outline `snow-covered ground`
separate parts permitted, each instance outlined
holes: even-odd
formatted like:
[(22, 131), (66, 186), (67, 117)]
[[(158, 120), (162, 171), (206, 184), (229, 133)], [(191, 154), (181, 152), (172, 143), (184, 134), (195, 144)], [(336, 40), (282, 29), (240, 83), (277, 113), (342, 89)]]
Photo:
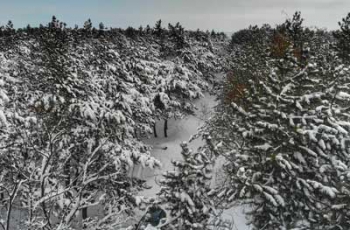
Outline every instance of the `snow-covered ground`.
[[(181, 150), (180, 143), (183, 141), (188, 141), (193, 134), (197, 133), (198, 128), (210, 117), (210, 113), (216, 104), (215, 97), (207, 93), (206, 93), (204, 97), (200, 99), (196, 102), (198, 109), (194, 116), (190, 115), (181, 120), (169, 120), (168, 125), (168, 138), (164, 138), (163, 131), (163, 121), (159, 121), (157, 124), (157, 128), (158, 138), (151, 138), (144, 141), (153, 147), (151, 154), (162, 162), (162, 168), (154, 170), (137, 166), (134, 168), (133, 175), (146, 180), (148, 185), (152, 186), (152, 188), (145, 190), (140, 193), (141, 196), (150, 197), (154, 197), (160, 189), (158, 181), (161, 179), (163, 173), (168, 170), (173, 170), (174, 168), (171, 163), (172, 160), (181, 160)], [(246, 220), (241, 206), (236, 208), (233, 208), (227, 211), (223, 214), (223, 218), (233, 221), (235, 225), (234, 229), (243, 230), (250, 229), (246, 224)], [(189, 146), (194, 150), (204, 143), (198, 139), (191, 142)], [(220, 171), (220, 165), (219, 162), (215, 170), (218, 174)], [(168, 147), (165, 150), (164, 147)]]
[[(24, 226), (25, 226), (23, 222), (27, 217), (27, 213), (26, 211), (14, 208), (12, 211), (10, 226), (10, 229), (13, 230), (25, 229)], [(2, 218), (3, 219), (6, 219), (6, 215), (7, 211), (6, 207), (0, 207), (0, 222)], [(0, 229), (2, 229), (1, 227)]]
[[(180, 143), (183, 141), (188, 141), (192, 135), (196, 133), (199, 126), (203, 125), (204, 119), (209, 118), (209, 113), (203, 114), (204, 111), (209, 112), (216, 103), (215, 101), (215, 97), (205, 93), (205, 96), (196, 102), (198, 109), (195, 116), (190, 115), (180, 120), (176, 120), (172, 119), (168, 121), (168, 137), (164, 138), (163, 129), (164, 121), (157, 121), (157, 128), (158, 138), (151, 138), (144, 141), (153, 147), (151, 154), (156, 158), (161, 161), (162, 165), (160, 169), (153, 170), (136, 166), (133, 173), (134, 176), (147, 180), (148, 184), (152, 186), (152, 189), (145, 190), (140, 194), (146, 196), (154, 196), (157, 192), (159, 188), (157, 181), (159, 180), (163, 172), (174, 169), (171, 163), (172, 160), (181, 160), (181, 150)], [(194, 140), (188, 145), (193, 149), (197, 149), (203, 142), (200, 140)]]

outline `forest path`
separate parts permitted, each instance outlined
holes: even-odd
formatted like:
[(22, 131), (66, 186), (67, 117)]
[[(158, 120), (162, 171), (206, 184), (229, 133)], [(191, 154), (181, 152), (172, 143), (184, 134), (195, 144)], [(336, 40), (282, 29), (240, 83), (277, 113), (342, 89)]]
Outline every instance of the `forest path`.
[[(180, 120), (170, 119), (168, 122), (168, 137), (164, 138), (163, 129), (164, 121), (157, 121), (156, 128), (157, 128), (158, 138), (152, 138), (144, 140), (146, 144), (152, 145), (151, 155), (161, 161), (162, 167), (154, 170), (143, 168), (136, 166), (133, 173), (134, 176), (140, 178), (145, 179), (149, 185), (153, 186), (153, 189), (149, 189), (142, 192), (142, 195), (147, 196), (154, 196), (159, 187), (156, 182), (161, 176), (163, 172), (174, 169), (171, 160), (181, 160), (181, 150), (180, 143), (184, 141), (188, 141), (193, 134), (197, 133), (197, 129), (203, 124), (205, 120), (209, 118), (210, 112), (216, 104), (215, 97), (207, 93), (206, 93), (204, 97), (195, 102), (198, 109), (195, 115), (189, 115)], [(200, 140), (195, 140), (188, 144), (195, 151), (203, 142)]]

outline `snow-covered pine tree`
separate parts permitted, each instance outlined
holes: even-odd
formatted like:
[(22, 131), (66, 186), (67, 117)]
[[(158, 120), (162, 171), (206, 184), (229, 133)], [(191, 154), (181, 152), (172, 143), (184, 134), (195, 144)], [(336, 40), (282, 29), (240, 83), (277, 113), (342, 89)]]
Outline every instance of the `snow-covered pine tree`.
[(298, 47), (301, 51), (302, 49), (303, 42), (304, 36), (304, 29), (302, 25), (302, 24), (304, 20), (301, 16), (301, 12), (299, 11), (300, 12), (295, 12), (292, 19), (287, 19), (283, 26), (284, 27), (289, 38), (290, 38), (293, 45), (293, 47)]
[(324, 53), (318, 53), (316, 57), (310, 57), (306, 66), (300, 60), (294, 51), (294, 47), (290, 43), (282, 57), (267, 59), (267, 69), (270, 73), (263, 75), (252, 72), (246, 72), (250, 77), (243, 91), (243, 96), (238, 101), (233, 100), (225, 111), (216, 116), (216, 124), (221, 120), (226, 127), (222, 128), (214, 126), (212, 130), (215, 141), (222, 141), (225, 151), (221, 153), (228, 159), (225, 169), (229, 183), (223, 187), (218, 188), (218, 195), (226, 195), (226, 202), (241, 201), (245, 204), (249, 204), (251, 208), (249, 212), (253, 229), (349, 229), (349, 210), (345, 204), (349, 198), (349, 186), (348, 188), (350, 151), (348, 146), (350, 135), (347, 100), (349, 100), (349, 70), (333, 55), (325, 46)]
[(340, 27), (340, 30), (335, 31), (333, 34), (336, 39), (336, 44), (339, 54), (344, 60), (345, 61), (349, 62), (350, 58), (350, 44), (349, 46), (350, 40), (350, 13), (348, 13), (346, 17), (342, 19), (342, 21), (338, 23)]
[(184, 48), (185, 44), (186, 44), (185, 37), (184, 29), (179, 22), (174, 26), (169, 23), (168, 25), (169, 35), (169, 39), (174, 41), (176, 50), (177, 49), (181, 49)]
[[(209, 197), (210, 187), (210, 183), (212, 176), (212, 171), (213, 159), (210, 152), (205, 148), (193, 153), (189, 148), (187, 143), (183, 142), (181, 145), (182, 149), (182, 161), (173, 161), (174, 171), (168, 171), (162, 176), (165, 178), (160, 181), (161, 185), (161, 189), (158, 195), (161, 202), (165, 204), (166, 209), (170, 211), (170, 216), (167, 222), (161, 225), (166, 229), (208, 229), (208, 223), (213, 206), (213, 204)], [(205, 136), (208, 145), (212, 144), (209, 136)]]
[(154, 28), (153, 27), (153, 32), (157, 37), (161, 37), (163, 35), (164, 31), (164, 29), (162, 27), (162, 21), (161, 19), (157, 21)]
[(85, 21), (83, 26), (84, 30), (89, 31), (92, 29), (92, 23), (90, 18), (86, 21)]
[(155, 80), (155, 94), (153, 99), (156, 111), (155, 115), (157, 119), (164, 119), (165, 123), (164, 132), (165, 138), (167, 135), (167, 120), (174, 117), (179, 118), (184, 115), (193, 113), (195, 108), (192, 101), (202, 96), (202, 89), (205, 89), (207, 86), (206, 82), (200, 81), (201, 75), (191, 70), (181, 63), (180, 59), (172, 61), (165, 61), (159, 64), (158, 74)]
[[(261, 27), (256, 26), (258, 25), (253, 26), (249, 26), (247, 29), (243, 29), (236, 32), (232, 34), (230, 44), (230, 48), (235, 50), (237, 47), (247, 47), (251, 48), (254, 47), (257, 51), (260, 47), (265, 49), (264, 44), (271, 34), (272, 30), (271, 26), (267, 24), (265, 24)], [(258, 46), (261, 45), (263, 46)]]
[(154, 121), (155, 115), (155, 110), (153, 100), (155, 84), (155, 77), (158, 71), (159, 52), (154, 47), (147, 47), (147, 44), (132, 44), (138, 41), (132, 41), (132, 43), (127, 45), (125, 48), (121, 49), (117, 47), (112, 47), (109, 55), (117, 56), (108, 60), (111, 64), (109, 66), (109, 71), (118, 76), (117, 82), (119, 82), (117, 85), (119, 91), (120, 101), (120, 106), (127, 108), (131, 111), (132, 119), (135, 121), (134, 130), (138, 138), (147, 136), (151, 132), (150, 126), (156, 122)]
[(152, 29), (151, 29), (149, 25), (147, 25), (145, 29), (145, 33), (148, 35), (151, 34)]
[(11, 20), (9, 20), (5, 28), (5, 32), (9, 35), (14, 34), (15, 31), (13, 23)]

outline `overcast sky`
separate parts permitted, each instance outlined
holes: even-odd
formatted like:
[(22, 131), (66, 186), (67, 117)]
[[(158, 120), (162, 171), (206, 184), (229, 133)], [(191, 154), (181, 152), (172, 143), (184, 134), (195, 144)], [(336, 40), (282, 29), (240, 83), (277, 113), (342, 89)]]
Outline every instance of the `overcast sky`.
[(320, 28), (337, 29), (338, 27), (337, 22), (341, 20), (350, 10), (350, 0), (54, 0), (0, 0), (0, 24), (6, 24), (8, 20), (12, 20), (16, 27), (23, 27), (29, 24), (33, 26), (37, 26), (41, 23), (46, 24), (51, 20), (51, 16), (54, 15), (60, 20), (65, 22), (72, 27), (77, 23), (80, 27), (89, 17), (96, 28), (101, 21), (108, 27), (118, 27), (125, 28), (128, 26), (136, 27), (149, 24), (153, 26), (158, 19), (162, 19), (165, 27), (168, 22), (173, 23), (179, 21), (185, 28), (192, 29), (213, 29), (221, 31), (230, 32), (244, 28), (250, 25), (268, 23), (272, 25), (283, 22), (288, 16), (291, 17), (296, 10), (300, 10), (305, 20), (305, 24), (309, 26), (316, 26)]

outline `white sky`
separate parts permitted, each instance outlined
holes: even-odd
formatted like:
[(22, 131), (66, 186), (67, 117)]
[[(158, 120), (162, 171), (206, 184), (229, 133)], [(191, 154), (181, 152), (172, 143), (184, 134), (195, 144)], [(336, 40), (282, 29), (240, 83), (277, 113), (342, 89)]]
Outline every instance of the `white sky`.
[(51, 20), (51, 16), (55, 15), (62, 21), (67, 22), (69, 26), (80, 25), (89, 18), (91, 18), (94, 26), (98, 27), (99, 22), (103, 22), (108, 27), (123, 27), (132, 26), (136, 27), (149, 24), (153, 26), (158, 19), (162, 19), (166, 27), (168, 22), (175, 23), (178, 21), (186, 28), (191, 29), (213, 29), (221, 31), (230, 32), (244, 28), (250, 25), (268, 23), (272, 25), (284, 22), (287, 16), (291, 17), (296, 10), (300, 10), (305, 20), (305, 24), (311, 26), (316, 26), (320, 28), (337, 29), (339, 21), (350, 11), (350, 0), (69, 0), (13, 0), (9, 1), (5, 0), (0, 0), (1, 5), (0, 10), (0, 23), (4, 24), (11, 19), (14, 23), (16, 27), (23, 27), (29, 24), (37, 27), (39, 23), (46, 24)]

